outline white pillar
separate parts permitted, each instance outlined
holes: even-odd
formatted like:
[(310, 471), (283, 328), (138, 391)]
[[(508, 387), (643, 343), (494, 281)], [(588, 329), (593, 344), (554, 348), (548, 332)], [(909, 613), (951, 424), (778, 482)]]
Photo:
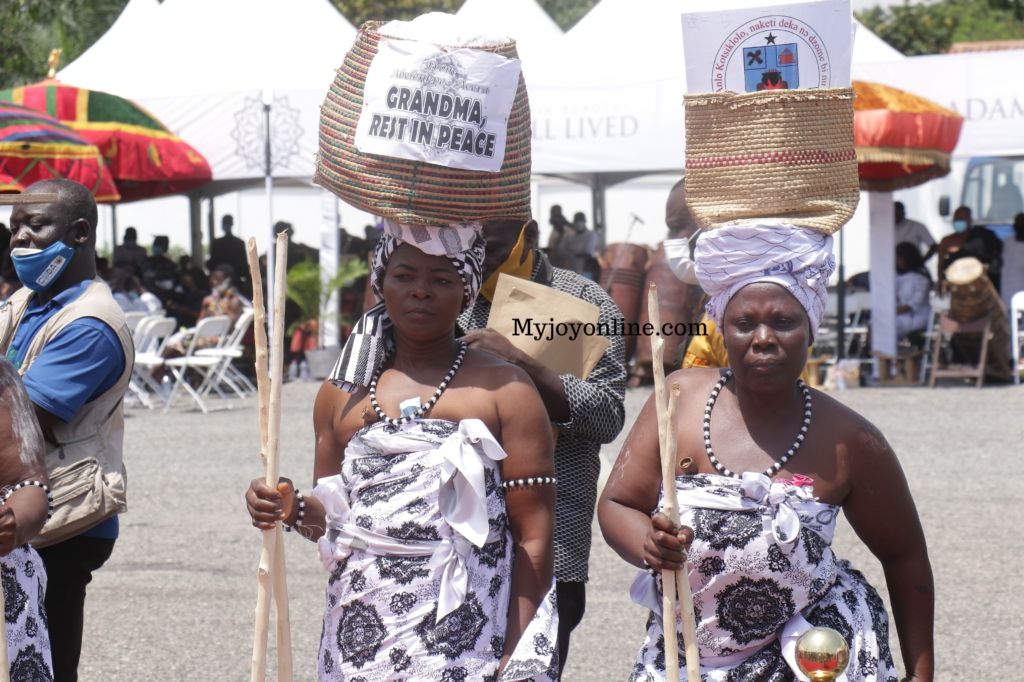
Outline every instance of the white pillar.
[[(891, 192), (869, 192), (870, 226), (870, 246), (871, 342), (872, 349), (890, 355), (895, 355), (897, 346), (896, 323), (895, 278), (896, 277), (894, 224), (895, 220), (893, 197)], [(878, 376), (878, 363), (876, 359), (873, 375)]]
[[(320, 192), (321, 218), (320, 247), (319, 252), (321, 279), (325, 282), (335, 277), (339, 264), (340, 252), (339, 235), (340, 219), (338, 201), (334, 194), (321, 187)], [(321, 312), (321, 325), (319, 331), (319, 348), (339, 347), (340, 342), (340, 330), (339, 326), (340, 298), (339, 292), (335, 289)]]

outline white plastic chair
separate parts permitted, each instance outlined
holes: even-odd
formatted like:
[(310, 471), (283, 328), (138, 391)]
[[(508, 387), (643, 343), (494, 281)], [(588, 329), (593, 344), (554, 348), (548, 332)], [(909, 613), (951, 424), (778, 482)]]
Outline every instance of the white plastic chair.
[[(211, 380), (214, 370), (221, 362), (221, 357), (199, 356), (195, 353), (201, 339), (218, 338), (218, 348), (228, 335), (231, 323), (230, 318), (226, 316), (210, 316), (199, 321), (192, 335), (186, 354), (176, 358), (164, 359), (162, 364), (171, 371), (173, 378), (173, 385), (165, 406), (165, 412), (169, 411), (180, 386), (184, 388), (204, 413), (208, 413), (209, 409), (202, 397), (207, 393), (207, 385)], [(203, 379), (198, 389), (194, 389), (185, 377), (188, 369), (195, 370)], [(226, 407), (231, 408), (227, 397), (215, 383), (213, 387), (221, 397)]]
[(151, 376), (152, 368), (163, 365), (164, 360), (162, 354), (168, 340), (175, 330), (176, 321), (172, 318), (150, 317), (139, 323), (135, 336), (136, 350), (134, 366), (129, 388), (147, 408), (154, 409), (153, 395), (160, 396), (161, 389)]
[(919, 376), (920, 383), (923, 384), (932, 365), (933, 348), (932, 344), (936, 343), (939, 336), (937, 329), (942, 316), (948, 312), (950, 307), (950, 297), (942, 298), (934, 289), (930, 294), (930, 312), (926, 329), (924, 333), (924, 343)]
[(150, 316), (148, 312), (125, 312), (124, 315), (126, 321), (130, 332), (134, 334), (140, 322), (144, 319)]
[(232, 361), (243, 356), (242, 340), (252, 324), (254, 317), (254, 309), (246, 308), (242, 312), (237, 320), (233, 331), (223, 344), (217, 347), (197, 350), (195, 355), (199, 357), (212, 357), (220, 359), (220, 364), (213, 370), (212, 377), (206, 388), (205, 395), (217, 385), (224, 383), (241, 398), (245, 398), (250, 394), (256, 394), (257, 390), (250, 380), (239, 370), (234, 365)]
[(1011, 308), (1010, 312), (1011, 326), (1011, 342), (1013, 355), (1014, 383), (1019, 386), (1021, 382), (1021, 368), (1020, 364), (1021, 356), (1021, 347), (1024, 342), (1024, 331), (1021, 331), (1021, 316), (1024, 315), (1024, 290), (1014, 294), (1011, 299)]
[(864, 291), (858, 291), (846, 296), (845, 307), (848, 323), (844, 331), (845, 357), (849, 358), (854, 342), (859, 340), (861, 349), (866, 347), (868, 331), (868, 315), (871, 309), (870, 292)]

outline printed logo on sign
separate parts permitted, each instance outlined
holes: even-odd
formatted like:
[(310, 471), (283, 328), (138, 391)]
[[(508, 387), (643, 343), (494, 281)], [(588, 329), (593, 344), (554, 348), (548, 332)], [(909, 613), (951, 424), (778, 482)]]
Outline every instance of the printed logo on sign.
[(770, 15), (757, 18), (735, 27), (716, 53), (712, 68), (712, 85), (715, 92), (733, 91), (738, 92), (751, 92), (782, 89), (815, 89), (831, 87), (832, 72), (828, 50), (818, 32), (805, 21), (788, 16)]
[(764, 47), (744, 47), (744, 56), (745, 88), (746, 92), (781, 89), (798, 89), (800, 84), (797, 57), (799, 46), (795, 43), (777, 45), (772, 43), (777, 39), (770, 33), (765, 37), (766, 43)]
[(355, 144), (359, 151), (428, 162), (452, 168), (498, 172), (503, 162), (507, 124), (519, 79), (520, 63), (491, 53), (467, 49), (443, 51), (434, 46), (415, 42), (382, 40), (367, 73), (363, 109), (356, 129)]
[(39, 286), (47, 286), (52, 279), (56, 276), (66, 259), (62, 256), (56, 256), (50, 264), (37, 279), (36, 282)]

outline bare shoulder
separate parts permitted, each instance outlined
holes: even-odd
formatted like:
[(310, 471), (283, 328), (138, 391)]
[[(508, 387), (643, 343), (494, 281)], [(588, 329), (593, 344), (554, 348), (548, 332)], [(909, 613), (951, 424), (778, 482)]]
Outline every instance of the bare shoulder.
[(862, 415), (829, 395), (817, 389), (811, 389), (813, 410), (815, 419), (820, 419), (821, 423), (828, 424), (828, 430), (837, 445), (843, 445), (850, 454), (860, 458), (884, 456), (890, 452), (889, 444), (879, 429)]
[(329, 380), (322, 383), (314, 405), (314, 425), (319, 437), (321, 430), (334, 430), (336, 425), (340, 425), (342, 431), (351, 430), (353, 434), (362, 424), (362, 419), (356, 408), (363, 400), (367, 394), (367, 388), (361, 387), (355, 392), (350, 394), (334, 385)]
[(500, 359), (488, 353), (468, 347), (462, 366), (456, 376), (464, 384), (468, 384), (491, 391), (501, 392), (510, 390), (517, 391), (527, 387), (531, 390), (536, 391), (532, 381), (526, 371), (515, 365)]
[(0, 392), (5, 393), (10, 390), (18, 391), (18, 387), (22, 385), (22, 381), (20, 376), (11, 362), (5, 357), (0, 357)]
[(678, 382), (682, 397), (697, 394), (708, 394), (715, 383), (721, 379), (724, 370), (717, 368), (689, 368), (677, 370), (666, 376), (666, 386), (669, 387)]

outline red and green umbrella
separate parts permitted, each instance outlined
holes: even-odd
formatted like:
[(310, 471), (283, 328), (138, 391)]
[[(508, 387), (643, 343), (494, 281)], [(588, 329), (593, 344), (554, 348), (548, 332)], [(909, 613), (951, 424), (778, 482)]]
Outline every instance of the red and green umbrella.
[(33, 183), (44, 179), (63, 178), (78, 182), (87, 187), (100, 202), (115, 202), (122, 199), (98, 148), (58, 121), (37, 111), (6, 102), (0, 102), (0, 193), (18, 193)]
[(123, 201), (146, 199), (185, 192), (211, 180), (212, 172), (208, 163), (196, 150), (169, 131), (161, 122), (133, 102), (111, 94), (78, 88), (49, 79), (38, 84), (0, 91), (0, 100), (7, 100), (45, 113), (58, 119), (99, 148), (116, 182)]

